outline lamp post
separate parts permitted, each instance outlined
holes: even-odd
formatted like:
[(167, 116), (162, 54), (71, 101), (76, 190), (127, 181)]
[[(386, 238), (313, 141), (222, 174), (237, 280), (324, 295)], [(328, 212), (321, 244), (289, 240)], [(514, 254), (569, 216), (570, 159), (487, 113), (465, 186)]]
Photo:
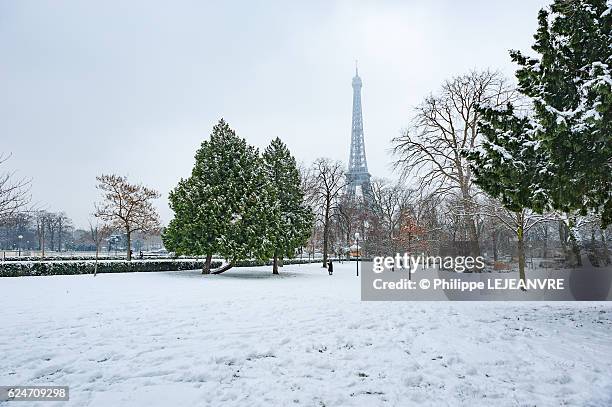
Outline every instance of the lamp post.
[(359, 232), (356, 232), (354, 236), (355, 236), (357, 249), (357, 253), (356, 268), (356, 275), (359, 276), (359, 240), (360, 236)]
[(20, 235), (18, 237), (19, 241), (19, 245), (18, 249), (19, 251), (18, 255), (20, 258), (21, 254), (21, 244), (23, 237), (24, 236)]

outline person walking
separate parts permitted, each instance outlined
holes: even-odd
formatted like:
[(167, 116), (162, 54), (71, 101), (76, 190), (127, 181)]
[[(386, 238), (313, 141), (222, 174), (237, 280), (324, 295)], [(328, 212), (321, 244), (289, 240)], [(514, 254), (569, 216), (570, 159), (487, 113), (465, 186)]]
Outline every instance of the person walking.
[(333, 264), (331, 260), (328, 263), (328, 269), (329, 275), (332, 275), (333, 273)]

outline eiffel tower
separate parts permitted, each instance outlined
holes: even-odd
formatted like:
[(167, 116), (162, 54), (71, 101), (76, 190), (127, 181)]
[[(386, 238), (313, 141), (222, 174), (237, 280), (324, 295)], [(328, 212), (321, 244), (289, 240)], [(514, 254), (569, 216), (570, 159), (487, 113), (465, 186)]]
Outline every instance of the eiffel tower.
[(347, 193), (352, 198), (356, 197), (358, 187), (365, 201), (369, 201), (371, 192), (370, 175), (368, 171), (367, 162), (365, 152), (362, 111), (361, 98), (361, 93), (362, 81), (358, 74), (358, 69), (356, 65), (355, 77), (352, 78), (353, 96), (352, 126), (351, 135), (351, 142), (348, 171), (346, 175), (347, 179)]

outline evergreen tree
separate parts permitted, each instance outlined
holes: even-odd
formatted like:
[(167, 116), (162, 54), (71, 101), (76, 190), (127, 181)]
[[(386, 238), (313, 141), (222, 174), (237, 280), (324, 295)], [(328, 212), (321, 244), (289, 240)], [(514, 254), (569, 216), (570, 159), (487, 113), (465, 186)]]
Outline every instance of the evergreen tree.
[(536, 58), (529, 57), (516, 50), (511, 52), (512, 59), (522, 67), (516, 73), (519, 83), (519, 90), (533, 101), (535, 113), (535, 138), (541, 142), (541, 148), (546, 151), (549, 161), (546, 172), (550, 175), (549, 197), (555, 209), (568, 213), (576, 211), (584, 215), (591, 209), (601, 212), (604, 225), (612, 223), (612, 81), (610, 73), (612, 66), (612, 17), (611, 8), (606, 0), (556, 0), (548, 10), (541, 10), (538, 17), (539, 25), (532, 48), (540, 55)]
[(295, 159), (286, 146), (279, 138), (274, 138), (263, 154), (264, 166), (270, 189), (270, 200), (271, 204), (268, 209), (270, 220), (268, 225), (267, 236), (273, 248), (273, 273), (278, 275), (278, 261), (285, 256), (294, 255), (296, 249), (303, 246), (309, 238), (313, 220), (313, 216), (309, 207), (305, 205), (304, 194), (301, 185), (300, 175)]
[(267, 210), (269, 203), (269, 189), (258, 151), (237, 135), (222, 118), (213, 129), (210, 140), (204, 141), (194, 157), (196, 161), (190, 178), (180, 181), (169, 197), (170, 205), (175, 214), (163, 236), (165, 247), (178, 254), (205, 255), (206, 261), (203, 270), (204, 275), (210, 272), (212, 254), (218, 254), (228, 260), (228, 265), (215, 273), (227, 270), (237, 261), (249, 258), (264, 259), (270, 256), (271, 246), (266, 234), (269, 217)]
[(545, 183), (547, 179), (546, 166), (548, 159), (546, 152), (540, 148), (540, 142), (535, 139), (535, 132), (529, 117), (515, 114), (513, 105), (509, 103), (506, 109), (498, 109), (486, 108), (480, 109), (481, 117), (479, 124), (484, 139), (479, 149), (466, 154), (476, 178), (474, 182), (490, 195), (499, 199), (505, 208), (514, 214), (509, 220), (505, 214), (496, 214), (506, 225), (514, 230), (517, 238), (519, 261), (519, 274), (521, 279), (525, 280), (525, 262), (524, 239), (525, 232), (535, 224), (527, 220), (527, 207), (540, 213), (547, 209), (549, 200)]

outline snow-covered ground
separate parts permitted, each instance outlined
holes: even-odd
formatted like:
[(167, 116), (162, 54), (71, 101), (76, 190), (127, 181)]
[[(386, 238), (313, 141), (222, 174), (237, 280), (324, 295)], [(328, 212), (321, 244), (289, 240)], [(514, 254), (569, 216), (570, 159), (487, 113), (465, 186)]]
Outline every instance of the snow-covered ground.
[(58, 403), (40, 402), (39, 406), (189, 406), (193, 405), (298, 406), (456, 405), (475, 406), (612, 406), (612, 305), (605, 303), (452, 303), (401, 302), (369, 303), (360, 301), (359, 283), (354, 274), (354, 264), (337, 265), (333, 277), (318, 265), (284, 266), (281, 276), (272, 276), (269, 267), (234, 270), (218, 276), (203, 276), (198, 272), (141, 273), (13, 278), (0, 278), (0, 385), (69, 385), (71, 401)]

